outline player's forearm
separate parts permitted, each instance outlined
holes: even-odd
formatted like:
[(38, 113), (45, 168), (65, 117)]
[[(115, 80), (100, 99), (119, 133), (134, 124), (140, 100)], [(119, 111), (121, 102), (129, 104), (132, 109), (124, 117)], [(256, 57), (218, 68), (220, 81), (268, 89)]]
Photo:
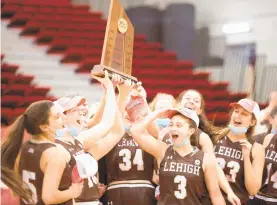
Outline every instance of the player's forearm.
[(261, 186), (261, 182), (259, 182), (259, 176), (256, 176), (256, 175), (253, 168), (250, 160), (250, 156), (244, 158), (244, 172), (245, 182), (245, 186), (247, 190), (249, 195), (252, 196), (256, 194), (259, 190)]
[(217, 173), (218, 175), (220, 188), (228, 195), (229, 193), (233, 193), (233, 191), (230, 186), (225, 176), (223, 171), (217, 163)]
[(90, 128), (94, 126), (95, 125), (100, 122), (103, 115), (104, 110), (106, 101), (106, 93), (105, 91), (104, 95), (101, 100), (99, 109), (96, 112), (92, 118), (92, 120), (91, 118), (88, 122), (88, 127)]
[(147, 131), (145, 130), (149, 131), (149, 128), (153, 126), (155, 118), (156, 119), (158, 115), (159, 114), (154, 112), (152, 113), (151, 113), (141, 122), (133, 126), (135, 128), (132, 130), (135, 130), (140, 133)]
[(42, 193), (42, 200), (43, 200), (45, 204), (59, 204), (67, 201), (72, 200), (72, 191), (69, 189), (62, 191), (57, 190), (53, 192), (49, 191), (45, 192), (47, 193)]
[(213, 205), (226, 205), (226, 203), (220, 191), (221, 190), (219, 190), (215, 192), (210, 195), (211, 196), (211, 200)]
[(111, 87), (108, 87), (106, 92), (106, 101), (104, 109), (103, 116), (101, 122), (105, 123), (107, 127), (112, 128), (113, 125), (115, 120), (116, 110), (117, 104), (116, 106), (116, 101), (114, 89), (111, 85)]
[(128, 93), (127, 93), (120, 91), (118, 96), (117, 99), (117, 105), (122, 116), (124, 116), (126, 104), (127, 104), (128, 97)]

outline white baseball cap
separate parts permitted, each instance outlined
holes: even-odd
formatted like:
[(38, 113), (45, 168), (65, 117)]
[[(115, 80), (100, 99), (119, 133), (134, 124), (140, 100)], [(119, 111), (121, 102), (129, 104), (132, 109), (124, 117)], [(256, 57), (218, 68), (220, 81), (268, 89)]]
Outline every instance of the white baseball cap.
[(84, 97), (80, 96), (75, 96), (71, 98), (69, 97), (63, 97), (59, 98), (56, 102), (64, 109), (64, 111), (72, 110), (71, 109), (86, 102), (86, 99)]
[(246, 110), (251, 113), (253, 113), (257, 120), (260, 113), (260, 109), (258, 104), (254, 101), (250, 99), (242, 99), (240, 100), (239, 101), (235, 103), (231, 103), (230, 105), (231, 107), (235, 107), (240, 106)]
[(199, 123), (199, 118), (196, 112), (193, 110), (185, 108), (181, 108), (183, 109), (171, 109), (169, 110), (173, 112), (170, 112), (170, 113), (168, 117), (171, 118), (177, 114), (180, 114), (194, 121), (198, 129)]

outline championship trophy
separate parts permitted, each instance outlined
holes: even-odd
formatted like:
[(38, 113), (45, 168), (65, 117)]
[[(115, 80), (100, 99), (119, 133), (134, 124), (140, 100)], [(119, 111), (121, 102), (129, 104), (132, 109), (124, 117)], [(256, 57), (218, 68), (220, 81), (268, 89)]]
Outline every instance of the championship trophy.
[(123, 7), (118, 0), (111, 0), (110, 4), (109, 13), (106, 29), (104, 43), (102, 53), (101, 61), (100, 65), (95, 65), (91, 72), (92, 75), (102, 77), (104, 76), (104, 71), (107, 70), (110, 75), (114, 73), (118, 74), (124, 79), (130, 79), (135, 82), (137, 82), (137, 78), (131, 76), (132, 70), (133, 47), (134, 37), (134, 28), (126, 14)]

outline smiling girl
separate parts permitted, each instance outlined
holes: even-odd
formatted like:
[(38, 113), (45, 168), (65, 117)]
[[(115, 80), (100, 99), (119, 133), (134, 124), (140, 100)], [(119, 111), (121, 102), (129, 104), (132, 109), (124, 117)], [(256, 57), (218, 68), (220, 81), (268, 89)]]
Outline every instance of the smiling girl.
[[(198, 205), (202, 204), (203, 197), (207, 186), (213, 204), (218, 205), (224, 205), (225, 203), (220, 191), (217, 180), (216, 167), (215, 159), (208, 153), (204, 153), (197, 148), (192, 146), (189, 139), (198, 127), (199, 123), (199, 119), (196, 113), (192, 110), (186, 109), (180, 110), (160, 110), (150, 114), (142, 122), (135, 125), (131, 128), (131, 134), (138, 144), (147, 152), (154, 156), (157, 161), (160, 168), (160, 197), (157, 205), (175, 204), (188, 205)], [(171, 118), (170, 130), (169, 132), (173, 145), (168, 145), (165, 143), (152, 137), (146, 130), (150, 123), (159, 117), (167, 117)]]
[(264, 160), (265, 156), (265, 151), (261, 144), (252, 141), (253, 130), (256, 123), (256, 117), (259, 113), (259, 107), (257, 103), (249, 99), (243, 99), (236, 103), (232, 103), (233, 110), (231, 112), (230, 122), (227, 128), (222, 129), (217, 135), (213, 136), (216, 143), (215, 148), (216, 157), (219, 164), (223, 170), (233, 190), (244, 205), (248, 201), (249, 197), (255, 195), (261, 187)]

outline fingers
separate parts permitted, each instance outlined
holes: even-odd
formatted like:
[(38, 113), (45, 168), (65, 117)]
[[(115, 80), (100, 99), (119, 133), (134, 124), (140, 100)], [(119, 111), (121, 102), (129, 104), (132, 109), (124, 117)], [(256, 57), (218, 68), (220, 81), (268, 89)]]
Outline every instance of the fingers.
[(236, 204), (237, 205), (241, 205), (240, 199), (236, 197), (235, 196), (234, 200)]
[(228, 201), (233, 205), (236, 205), (236, 203), (233, 198)]

